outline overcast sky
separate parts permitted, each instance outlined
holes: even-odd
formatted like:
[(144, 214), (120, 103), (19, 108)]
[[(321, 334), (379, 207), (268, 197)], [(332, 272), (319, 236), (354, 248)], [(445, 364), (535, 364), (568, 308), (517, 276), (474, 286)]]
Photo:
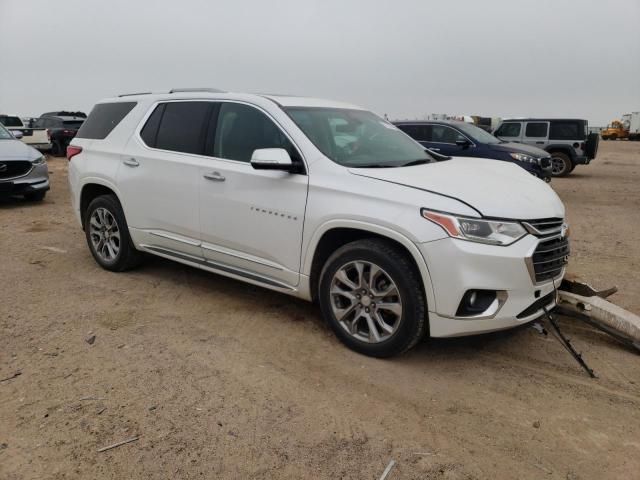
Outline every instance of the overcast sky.
[(310, 0), (226, 1), (172, 0), (168, 1), (100, 0), (0, 0), (0, 112), (34, 117), (48, 110), (77, 109), (88, 111), (98, 99), (126, 92), (167, 90), (173, 87), (213, 86), (232, 91), (283, 93), (336, 99), (356, 103), (392, 118), (419, 118), (428, 113), (475, 114), (490, 116), (563, 116), (587, 118), (591, 125), (603, 125), (629, 111), (640, 111), (640, 0), (438, 0)]

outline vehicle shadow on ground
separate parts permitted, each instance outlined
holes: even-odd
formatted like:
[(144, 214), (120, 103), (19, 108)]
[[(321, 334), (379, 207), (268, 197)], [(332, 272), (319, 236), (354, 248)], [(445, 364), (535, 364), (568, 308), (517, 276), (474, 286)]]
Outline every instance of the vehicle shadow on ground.
[[(240, 304), (263, 305), (262, 311), (267, 309), (278, 314), (266, 316), (264, 321), (281, 323), (304, 322), (329, 334), (336, 345), (340, 343), (322, 317), (318, 305), (291, 296), (183, 265), (158, 257), (149, 256), (137, 274), (143, 275), (175, 283), (175, 289), (187, 288), (199, 295), (224, 295)], [(421, 363), (437, 361), (445, 357), (462, 361), (474, 361), (473, 355), (483, 351), (491, 352), (500, 351), (507, 352), (513, 350), (515, 344), (526, 350), (530, 348), (532, 357), (537, 347), (533, 342), (540, 334), (532, 330), (533, 321), (516, 328), (466, 337), (438, 338), (426, 338), (410, 352), (402, 357), (408, 363)], [(621, 348), (632, 351), (609, 336), (578, 320), (554, 314), (564, 333), (575, 339), (577, 346), (598, 345), (613, 348)], [(550, 329), (548, 322), (543, 322), (546, 328)], [(279, 324), (277, 330), (287, 326)], [(548, 332), (549, 339), (553, 333)], [(562, 348), (558, 343), (558, 349)]]
[(27, 200), (21, 197), (15, 196), (17, 197), (12, 197), (4, 198), (0, 199), (0, 209), (4, 210), (8, 210), (18, 208), (34, 208), (42, 205), (47, 203), (47, 199), (40, 201), (33, 201)]

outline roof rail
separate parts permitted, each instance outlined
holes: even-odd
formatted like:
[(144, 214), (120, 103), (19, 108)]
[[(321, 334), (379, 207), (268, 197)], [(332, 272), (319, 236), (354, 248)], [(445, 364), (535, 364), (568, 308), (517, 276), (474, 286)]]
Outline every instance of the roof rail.
[(223, 93), (227, 93), (225, 91), (220, 89), (214, 88), (174, 88), (169, 91), (170, 94), (174, 93), (197, 92)]
[(119, 97), (133, 96), (140, 95), (145, 95), (153, 93), (151, 92), (138, 92), (134, 93), (131, 93), (121, 94), (117, 96)]

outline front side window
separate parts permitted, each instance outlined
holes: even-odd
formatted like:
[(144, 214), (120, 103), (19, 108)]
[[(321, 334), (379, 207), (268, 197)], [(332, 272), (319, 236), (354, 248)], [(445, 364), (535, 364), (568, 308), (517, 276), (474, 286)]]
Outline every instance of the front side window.
[(528, 137), (542, 138), (547, 136), (548, 124), (545, 122), (529, 122), (526, 126), (525, 132), (525, 136)]
[[(294, 146), (273, 121), (262, 112), (255, 108), (245, 104), (228, 102), (221, 105), (219, 111), (213, 148), (213, 157), (246, 162), (250, 162), (253, 153), (256, 149), (271, 148), (285, 148), (294, 161), (301, 160)], [(334, 127), (339, 128), (339, 124)]]
[(368, 111), (333, 108), (303, 107), (286, 107), (285, 111), (308, 138), (324, 155), (338, 164), (349, 167), (395, 167), (418, 161), (430, 162), (434, 161), (421, 146), (393, 125)]
[(450, 127), (442, 125), (432, 125), (432, 141), (436, 143), (444, 143), (455, 144), (459, 140), (467, 140), (461, 133), (454, 129)]
[(497, 136), (510, 137), (519, 137), (521, 130), (521, 123), (503, 123), (499, 128), (496, 134)]
[(183, 102), (170, 102), (165, 104), (156, 135), (154, 147), (159, 149), (192, 154), (203, 154), (204, 146), (204, 139), (208, 125), (208, 120), (213, 106), (212, 102), (187, 101)]

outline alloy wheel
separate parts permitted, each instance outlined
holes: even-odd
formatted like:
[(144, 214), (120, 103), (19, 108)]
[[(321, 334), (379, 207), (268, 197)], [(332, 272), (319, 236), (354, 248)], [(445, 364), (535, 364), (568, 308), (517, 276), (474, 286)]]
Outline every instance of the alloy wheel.
[(563, 173), (567, 168), (567, 166), (563, 158), (557, 157), (553, 157), (551, 158), (552, 166), (552, 173), (555, 175), (559, 175)]
[(330, 291), (330, 303), (334, 316), (341, 326), (353, 337), (361, 341), (369, 343), (379, 343), (389, 339), (397, 330), (402, 320), (402, 300), (397, 286), (389, 274), (377, 265), (367, 261), (353, 261), (344, 265), (337, 270), (332, 279)]
[(99, 207), (92, 212), (89, 223), (90, 229), (90, 239), (95, 252), (104, 262), (111, 262), (115, 261), (120, 250), (120, 232), (119, 227), (114, 216), (110, 211), (103, 207)]

